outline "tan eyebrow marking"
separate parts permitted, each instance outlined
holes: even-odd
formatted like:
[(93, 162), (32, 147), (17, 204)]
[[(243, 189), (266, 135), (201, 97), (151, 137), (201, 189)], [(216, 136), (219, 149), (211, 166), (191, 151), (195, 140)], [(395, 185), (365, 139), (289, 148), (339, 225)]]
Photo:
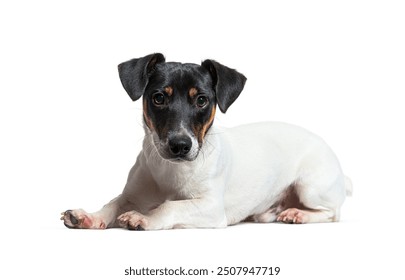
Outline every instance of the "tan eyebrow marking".
[(168, 86), (164, 88), (165, 93), (169, 94), (167, 95), (170, 96), (173, 94), (173, 88), (170, 86)]
[(197, 96), (198, 90), (196, 88), (193, 87), (189, 89), (189, 95), (192, 99), (196, 94)]

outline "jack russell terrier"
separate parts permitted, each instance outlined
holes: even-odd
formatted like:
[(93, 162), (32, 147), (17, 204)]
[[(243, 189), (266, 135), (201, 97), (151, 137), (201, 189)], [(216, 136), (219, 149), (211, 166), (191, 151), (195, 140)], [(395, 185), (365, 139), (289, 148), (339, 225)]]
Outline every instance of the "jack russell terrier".
[(222, 113), (226, 112), (242, 91), (246, 80), (244, 75), (213, 60), (204, 60), (201, 65), (188, 63), (166, 62), (162, 54), (157, 53), (127, 61), (118, 66), (119, 74), (123, 87), (134, 102), (143, 96), (143, 114), (145, 134), (143, 148), (130, 172), (124, 191), (96, 213), (88, 213), (81, 209), (64, 211), (61, 218), (67, 228), (100, 229), (119, 227), (136, 230), (155, 230), (179, 228), (219, 228), (245, 221), (264, 223), (274, 222), (295, 223), (334, 222), (339, 220), (341, 205), (352, 189), (351, 182), (343, 173), (337, 158), (328, 145), (319, 137), (299, 127), (282, 123), (267, 122), (241, 126), (229, 129), (221, 129), (213, 126), (217, 105)]

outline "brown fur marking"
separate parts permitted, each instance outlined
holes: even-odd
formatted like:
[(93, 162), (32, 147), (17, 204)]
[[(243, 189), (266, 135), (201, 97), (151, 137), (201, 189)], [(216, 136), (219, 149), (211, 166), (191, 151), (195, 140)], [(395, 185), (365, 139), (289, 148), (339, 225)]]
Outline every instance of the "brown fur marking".
[(293, 184), (285, 191), (283, 199), (280, 202), (280, 206), (284, 209), (292, 208), (296, 208), (304, 210), (308, 210), (310, 208), (308, 208), (303, 204), (301, 202), (298, 195), (297, 190), (296, 191), (297, 185), (295, 184)]
[(208, 128), (210, 128), (211, 125), (214, 120), (216, 109), (215, 105), (212, 109), (210, 117), (206, 123), (195, 128), (195, 134), (198, 135), (198, 143), (200, 143), (201, 144), (207, 132)]
[(198, 90), (196, 88), (192, 87), (192, 89), (191, 87), (189, 91), (189, 95), (192, 99), (196, 94), (197, 96)]
[(169, 96), (171, 96), (173, 93), (173, 88), (170, 86), (168, 86), (164, 88), (165, 93)]
[(147, 111), (147, 101), (148, 100), (144, 99), (143, 104), (143, 112), (144, 120), (147, 126), (148, 126), (150, 130), (154, 130), (154, 128), (151, 118), (148, 116)]

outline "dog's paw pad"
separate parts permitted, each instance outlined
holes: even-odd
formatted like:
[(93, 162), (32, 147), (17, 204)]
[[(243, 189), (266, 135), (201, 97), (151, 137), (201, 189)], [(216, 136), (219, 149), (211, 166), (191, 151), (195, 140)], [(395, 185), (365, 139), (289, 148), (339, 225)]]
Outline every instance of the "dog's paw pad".
[(75, 228), (79, 226), (80, 222), (78, 218), (76, 218), (72, 212), (72, 210), (68, 210), (66, 211), (61, 213), (62, 217), (61, 216), (61, 220), (63, 220), (66, 227), (71, 228)]
[(117, 219), (120, 226), (120, 227), (125, 228), (131, 230), (135, 230), (140, 231), (144, 230), (147, 225), (147, 221), (145, 217), (141, 214), (135, 211), (130, 211), (120, 215)]
[(306, 213), (302, 210), (294, 208), (290, 208), (280, 213), (277, 219), (278, 222), (290, 223), (297, 224), (301, 224), (306, 222)]
[(75, 210), (68, 210), (61, 213), (61, 220), (64, 221), (64, 225), (69, 228), (78, 229), (91, 229), (89, 228), (98, 229), (105, 229), (106, 227), (105, 223), (100, 219), (97, 219), (81, 209), (77, 209)]

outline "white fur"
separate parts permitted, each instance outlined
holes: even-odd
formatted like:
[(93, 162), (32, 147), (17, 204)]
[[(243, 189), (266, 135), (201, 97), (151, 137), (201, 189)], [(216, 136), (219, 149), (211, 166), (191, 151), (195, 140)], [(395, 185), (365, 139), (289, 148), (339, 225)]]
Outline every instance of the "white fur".
[[(197, 157), (194, 161), (171, 162), (160, 157), (153, 142), (153, 137), (150, 133), (145, 136), (143, 147), (134, 166), (131, 170), (123, 193), (98, 212), (88, 215), (90, 220), (102, 221), (107, 226), (140, 227), (153, 230), (186, 227), (223, 227), (237, 223), (249, 217), (258, 222), (286, 221), (293, 222), (320, 222), (335, 221), (339, 220), (340, 208), (346, 196), (346, 188), (350, 193), (351, 187), (349, 179), (344, 176), (336, 156), (323, 140), (302, 128), (282, 123), (258, 123), (227, 129), (212, 127), (207, 134)], [(296, 189), (301, 202), (312, 210), (288, 209), (280, 213), (270, 208), (280, 200), (288, 187), (293, 184), (300, 186)], [(72, 226), (68, 218), (64, 218), (65, 223)]]

